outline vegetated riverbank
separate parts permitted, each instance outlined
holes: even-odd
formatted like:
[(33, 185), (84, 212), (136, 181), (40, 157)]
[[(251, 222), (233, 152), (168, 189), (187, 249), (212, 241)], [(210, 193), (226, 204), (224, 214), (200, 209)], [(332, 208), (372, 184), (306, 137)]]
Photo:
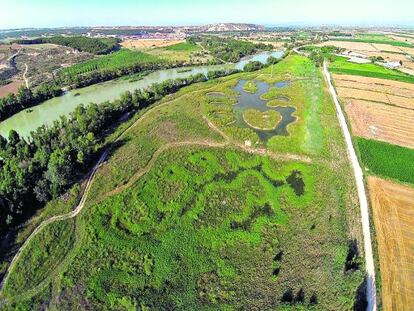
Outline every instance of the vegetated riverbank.
[[(0, 228), (3, 233), (10, 226), (19, 224), (44, 203), (62, 194), (67, 188), (87, 171), (99, 150), (99, 145), (103, 138), (111, 132), (107, 132), (114, 123), (121, 122), (120, 118), (136, 112), (138, 110), (146, 107), (168, 94), (175, 92), (184, 86), (207, 80), (206, 75), (200, 74), (189, 78), (165, 81), (161, 83), (153, 85), (147, 89), (124, 93), (118, 100), (97, 105), (79, 106), (69, 116), (55, 122), (52, 127), (40, 127), (27, 139), (20, 137), (16, 131), (11, 131), (7, 140), (0, 135), (0, 156), (2, 160), (0, 174), (2, 182), (0, 189), (3, 199), (0, 206), (1, 219)], [(216, 77), (233, 73), (233, 71), (217, 72)], [(14, 165), (23, 162), (27, 164), (23, 166)]]
[(284, 54), (283, 50), (273, 52), (264, 52), (241, 60), (238, 64), (215, 65), (207, 66), (185, 67), (192, 70), (183, 72), (178, 68), (154, 71), (140, 78), (139, 80), (135, 79), (135, 75), (129, 80), (125, 77), (115, 80), (105, 82), (67, 92), (61, 96), (53, 98), (31, 108), (30, 113), (26, 113), (27, 110), (18, 113), (0, 123), (0, 135), (7, 137), (10, 130), (16, 130), (21, 136), (30, 137), (30, 132), (43, 125), (50, 125), (62, 115), (67, 115), (75, 110), (76, 107), (81, 104), (87, 104), (91, 102), (98, 103), (115, 100), (125, 91), (133, 91), (136, 89), (143, 89), (155, 83), (159, 83), (169, 79), (184, 78), (201, 73), (207, 76), (209, 71), (228, 70), (233, 68), (241, 70), (249, 61), (260, 61), (265, 63), (270, 56), (281, 58)]

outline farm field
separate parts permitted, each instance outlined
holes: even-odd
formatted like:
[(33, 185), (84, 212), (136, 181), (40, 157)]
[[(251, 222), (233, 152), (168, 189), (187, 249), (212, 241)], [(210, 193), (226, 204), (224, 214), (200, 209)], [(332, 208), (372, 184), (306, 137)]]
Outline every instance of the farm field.
[(333, 76), (335, 87), (347, 114), (351, 126), (355, 144), (359, 153), (361, 165), (367, 177), (367, 185), (370, 195), (371, 205), (373, 212), (380, 267), (382, 295), (382, 306), (384, 310), (406, 310), (412, 305), (414, 272), (412, 265), (413, 234), (410, 221), (414, 214), (413, 200), (414, 196), (414, 141), (412, 137), (414, 132), (413, 122), (414, 118), (414, 83), (410, 79), (398, 77), (394, 71), (385, 72), (372, 64), (349, 64), (339, 59), (342, 65), (334, 66)]
[(159, 47), (164, 47), (177, 44), (179, 43), (186, 42), (183, 40), (174, 40), (152, 39), (138, 39), (134, 40), (130, 39), (132, 40), (125, 40), (120, 43), (120, 45), (126, 48), (147, 49)]
[[(414, 90), (414, 84), (384, 79), (365, 77), (366, 72), (363, 72), (362, 76), (358, 76), (335, 74), (333, 76), (337, 92), (341, 99), (343, 105), (352, 125), (352, 131), (354, 135), (370, 139), (374, 139), (410, 148), (414, 148), (414, 141), (411, 134), (414, 132), (414, 102), (413, 98)], [(367, 66), (367, 64), (352, 64), (353, 72), (360, 73), (362, 68), (373, 70), (378, 70), (375, 66)], [(332, 65), (332, 68), (345, 68), (350, 68), (348, 64), (343, 64), (342, 67)]]
[(350, 119), (352, 126), (352, 130), (354, 135), (382, 141), (410, 148), (414, 148), (414, 138), (412, 134), (414, 129), (413, 119), (414, 117), (414, 110), (410, 110), (374, 102), (361, 100), (349, 100), (344, 103), (345, 109)]
[(181, 42), (173, 45), (169, 45), (164, 47), (157, 47), (157, 48), (142, 50), (147, 53), (170, 61), (175, 62), (200, 63), (198, 64), (206, 63), (214, 58), (207, 52), (203, 50), (201, 46), (185, 42)]
[(373, 91), (355, 88), (359, 85), (347, 85), (346, 87), (342, 86), (337, 86), (338, 95), (345, 99), (358, 99), (379, 102), (390, 105), (397, 106), (410, 109), (414, 109), (414, 97), (397, 96), (392, 94), (383, 93), (379, 91)]
[[(305, 56), (289, 56), (273, 67), (250, 73), (241, 73), (187, 87), (135, 116), (107, 160), (98, 171), (92, 184), (85, 207), (77, 217), (48, 226), (16, 263), (1, 293), (7, 300), (4, 310), (39, 308), (129, 310), (171, 309), (188, 310), (302, 310), (352, 309), (364, 276), (358, 202), (353, 179), (335, 109), (319, 69)], [(243, 94), (237, 91), (241, 81), (257, 81), (258, 93), (248, 95), (264, 104), (282, 94), (288, 94), (290, 99), (287, 105), (295, 109), (293, 122), (288, 127), (287, 134), (263, 139), (261, 131), (238, 124), (239, 110)], [(51, 265), (51, 257), (60, 259)]]
[(336, 87), (349, 88), (353, 89), (370, 91), (374, 92), (402, 97), (410, 99), (414, 96), (414, 84), (382, 79), (365, 77), (339, 74), (334, 74), (333, 77)]
[(382, 285), (382, 302), (384, 310), (407, 310), (414, 305), (414, 208), (414, 188), (375, 177), (368, 177), (368, 186), (371, 199), (376, 230), (379, 254)]
[(414, 150), (396, 145), (391, 144), (379, 141), (356, 137), (355, 140), (360, 153), (362, 165), (365, 168), (366, 174), (380, 176), (388, 179), (392, 179), (404, 183), (414, 184)]
[(414, 76), (409, 75), (396, 70), (385, 68), (379, 65), (370, 63), (363, 64), (359, 64), (350, 62), (344, 57), (338, 57), (340, 56), (334, 58), (334, 61), (329, 64), (329, 70), (334, 74), (338, 74), (355, 75), (376, 78), (398, 81), (403, 82), (414, 83)]

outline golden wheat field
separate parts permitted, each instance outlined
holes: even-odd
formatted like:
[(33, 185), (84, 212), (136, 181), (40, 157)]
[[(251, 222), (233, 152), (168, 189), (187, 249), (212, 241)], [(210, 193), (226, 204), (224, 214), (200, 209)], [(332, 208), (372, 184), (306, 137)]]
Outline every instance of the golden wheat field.
[(382, 298), (384, 310), (412, 310), (414, 303), (414, 188), (388, 181), (375, 177), (368, 177), (368, 184), (372, 205), (379, 252), (382, 283)]
[(386, 142), (410, 148), (414, 148), (414, 110), (407, 109), (383, 104), (364, 100), (352, 99), (342, 100), (344, 104), (346, 112), (351, 122), (352, 127), (352, 131), (354, 135)]

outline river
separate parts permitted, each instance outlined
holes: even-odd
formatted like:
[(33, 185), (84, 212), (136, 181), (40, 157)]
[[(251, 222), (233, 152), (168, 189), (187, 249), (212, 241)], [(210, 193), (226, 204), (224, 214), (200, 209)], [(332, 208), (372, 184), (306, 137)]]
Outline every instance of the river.
[(169, 79), (183, 78), (192, 75), (200, 73), (206, 74), (211, 70), (226, 69), (230, 68), (243, 69), (244, 65), (251, 61), (259, 61), (264, 63), (271, 56), (279, 58), (283, 56), (284, 51), (263, 52), (252, 56), (245, 57), (235, 64), (218, 65), (190, 67), (184, 72), (179, 68), (160, 70), (151, 73), (137, 81), (131, 81), (127, 79), (120, 79), (109, 81), (70, 91), (61, 96), (50, 99), (34, 107), (24, 110), (1, 122), (0, 123), (0, 135), (7, 137), (10, 130), (15, 130), (22, 136), (26, 137), (37, 128), (43, 125), (50, 125), (62, 115), (67, 115), (74, 110), (79, 104), (100, 103), (107, 101), (111, 101), (119, 98), (122, 93), (126, 91), (132, 91), (136, 89), (143, 89), (154, 83), (159, 83)]

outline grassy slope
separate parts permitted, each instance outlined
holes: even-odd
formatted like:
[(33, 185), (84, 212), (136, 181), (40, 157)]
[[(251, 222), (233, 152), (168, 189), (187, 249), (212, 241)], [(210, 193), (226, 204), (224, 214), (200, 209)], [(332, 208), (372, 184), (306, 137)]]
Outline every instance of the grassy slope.
[[(328, 309), (348, 309), (352, 307), (355, 291), (362, 279), (362, 271), (343, 274), (350, 239), (359, 238), (357, 205), (353, 185), (348, 183), (352, 178), (334, 108), (325, 89), (320, 73), (305, 57), (293, 56), (275, 66), (272, 78), (266, 69), (258, 73), (241, 74), (189, 87), (162, 101), (158, 107), (151, 110), (127, 135), (97, 175), (86, 208), (75, 221), (82, 234), (77, 239), (75, 249), (60, 248), (61, 252), (52, 256), (67, 255), (50, 279), (50, 291), (41, 291), (30, 300), (14, 296), (15, 301), (9, 307), (35, 308), (45, 301), (55, 301), (63, 309), (76, 309), (91, 305), (98, 309), (123, 309), (168, 308), (208, 310), (256, 309)], [(127, 189), (112, 197), (103, 199), (104, 194), (125, 183), (148, 162), (155, 150), (169, 142), (195, 140), (224, 141), (220, 135), (211, 131), (201, 116), (207, 116), (233, 139), (242, 143), (245, 139), (257, 140), (257, 134), (250, 129), (234, 127), (232, 109), (235, 99), (233, 88), (240, 79), (260, 79), (272, 83), (286, 78), (287, 71), (294, 82), (286, 92), (299, 95), (290, 104), (297, 106), (298, 122), (290, 128), (291, 136), (278, 137), (260, 145), (278, 152), (289, 152), (312, 156), (312, 165), (295, 161), (282, 162), (246, 153), (234, 148), (212, 149), (189, 147), (168, 150), (161, 154), (150, 171)], [(294, 170), (299, 171), (306, 188), (303, 195), (298, 196), (289, 184)], [(26, 284), (16, 283), (5, 287), (7, 295), (28, 290)], [(43, 280), (45, 268), (41, 262), (32, 268), (39, 282)], [(13, 279), (21, 279), (26, 267), (15, 268)], [(228, 97), (213, 98), (206, 95), (212, 91), (225, 93)], [(296, 305), (283, 304), (283, 300), (289, 300), (290, 292), (296, 299)], [(46, 247), (41, 243), (34, 243), (33, 249)], [(45, 236), (53, 229), (46, 227)]]
[(333, 62), (329, 63), (329, 70), (333, 73), (346, 74), (355, 75), (385, 79), (406, 82), (414, 83), (414, 77), (396, 70), (385, 68), (379, 65), (369, 63), (367, 64), (360, 64), (349, 62), (346, 58), (342, 57), (335, 57)]

